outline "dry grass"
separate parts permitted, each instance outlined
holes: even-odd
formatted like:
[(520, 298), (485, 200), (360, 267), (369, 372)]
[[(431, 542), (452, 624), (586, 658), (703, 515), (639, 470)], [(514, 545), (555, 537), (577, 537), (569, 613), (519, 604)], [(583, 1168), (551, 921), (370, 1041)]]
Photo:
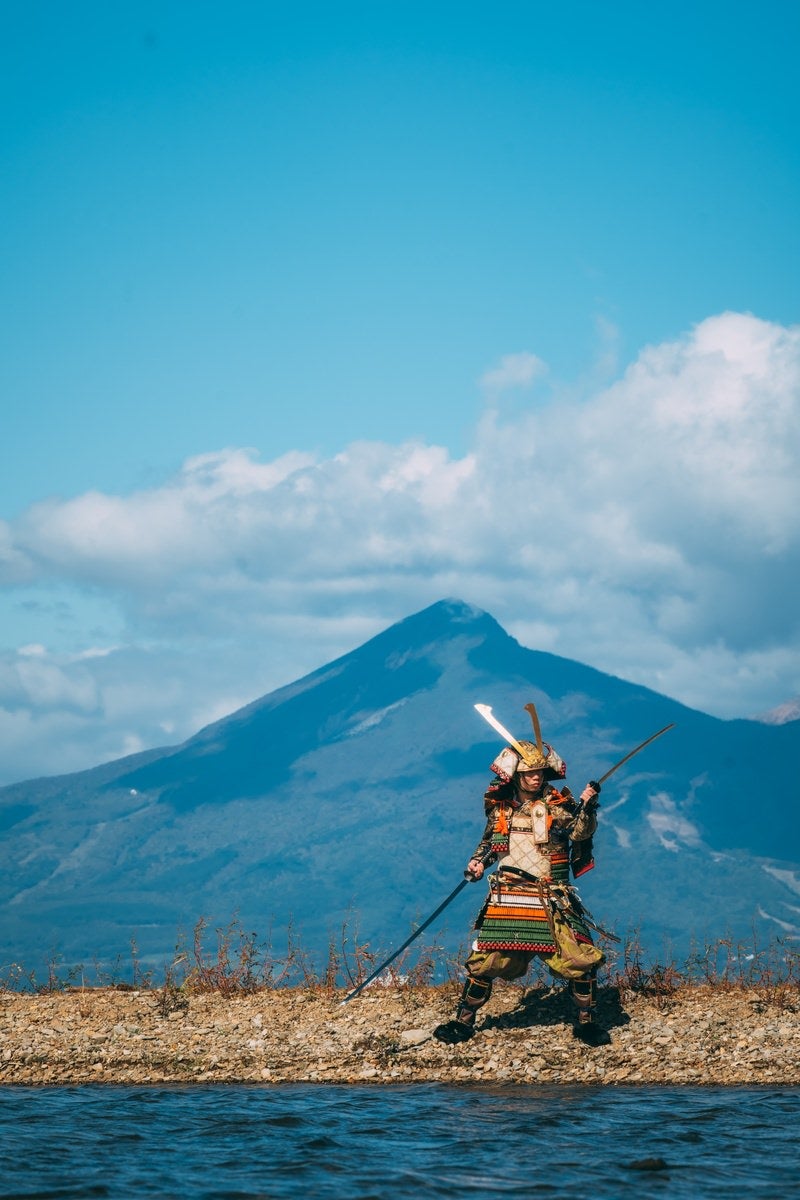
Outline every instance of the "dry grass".
[[(324, 962), (317, 964), (289, 926), (284, 951), (277, 953), (270, 935), (265, 938), (246, 930), (235, 915), (227, 925), (211, 930), (205, 917), (197, 920), (190, 937), (181, 937), (170, 961), (158, 973), (143, 968), (137, 945), (132, 941), (130, 959), (126, 964), (120, 956), (110, 969), (95, 962), (91, 968), (63, 965), (54, 954), (49, 958), (41, 975), (14, 962), (0, 969), (0, 991), (40, 993), (98, 988), (151, 991), (164, 1014), (186, 1008), (191, 994), (210, 993), (233, 997), (281, 988), (299, 988), (328, 997), (361, 985), (389, 955), (361, 940), (352, 915), (344, 922), (337, 938), (331, 938)], [(800, 950), (796, 943), (777, 938), (762, 947), (755, 938), (749, 946), (726, 937), (693, 948), (689, 958), (680, 964), (667, 954), (655, 959), (643, 948), (637, 935), (607, 949), (608, 958), (598, 977), (601, 988), (613, 989), (622, 997), (629, 993), (646, 994), (662, 1006), (683, 989), (700, 987), (726, 991), (748, 989), (760, 1001), (795, 1011), (800, 1007)], [(419, 942), (394, 959), (374, 984), (412, 991), (437, 986), (446, 991), (460, 986), (464, 948), (455, 956), (447, 954), (440, 942)], [(527, 982), (532, 986), (552, 986), (553, 980), (540, 960), (534, 958)]]

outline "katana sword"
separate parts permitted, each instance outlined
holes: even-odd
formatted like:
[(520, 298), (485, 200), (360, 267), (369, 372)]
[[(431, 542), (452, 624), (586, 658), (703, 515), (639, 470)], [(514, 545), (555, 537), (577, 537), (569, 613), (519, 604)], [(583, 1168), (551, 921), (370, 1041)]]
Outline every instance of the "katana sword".
[[(528, 754), (519, 742), (493, 715), (491, 707), (483, 704), (474, 704), (475, 708), (479, 713), (507, 742), (521, 757), (527, 764)], [(596, 790), (614, 773), (630, 759), (652, 742), (674, 727), (675, 723), (673, 722), (651, 735), (627, 754), (613, 766), (597, 781), (593, 781), (590, 785)], [(525, 706), (529, 711), (531, 706)]]
[[(341, 1007), (359, 994), (385, 970), (443, 911), (462, 890), (468, 883), (474, 881), (475, 877), (465, 871), (465, 876), (461, 881), (428, 918), (420, 925), (413, 932), (399, 948), (395, 951), (359, 985), (348, 993), (346, 997), (339, 1003)], [(484, 866), (488, 860), (484, 859)]]
[(671, 729), (675, 727), (675, 723), (673, 722), (651, 735), (635, 748), (628, 753), (605, 773), (598, 781), (590, 783), (596, 790), (615, 772), (630, 759), (637, 754), (649, 744)]

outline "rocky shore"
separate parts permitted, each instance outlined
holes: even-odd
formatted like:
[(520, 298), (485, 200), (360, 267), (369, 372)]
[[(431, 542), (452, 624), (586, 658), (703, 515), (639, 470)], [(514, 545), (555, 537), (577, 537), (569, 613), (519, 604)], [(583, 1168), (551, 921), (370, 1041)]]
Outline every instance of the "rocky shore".
[(753, 988), (683, 987), (668, 997), (601, 989), (598, 1017), (611, 1036), (610, 1044), (591, 1049), (573, 1038), (570, 1002), (561, 990), (499, 986), (479, 1018), (477, 1035), (464, 1045), (444, 1046), (430, 1036), (434, 1026), (451, 1015), (456, 987), (387, 988), (375, 985), (344, 1006), (343, 994), (291, 988), (230, 997), (216, 993), (187, 995), (163, 990), (77, 989), (37, 995), (0, 992), (0, 1085), (209, 1083), (258, 1083), (395, 1084), (429, 1082), (464, 1084), (523, 1083), (710, 1085), (800, 1085), (800, 996)]

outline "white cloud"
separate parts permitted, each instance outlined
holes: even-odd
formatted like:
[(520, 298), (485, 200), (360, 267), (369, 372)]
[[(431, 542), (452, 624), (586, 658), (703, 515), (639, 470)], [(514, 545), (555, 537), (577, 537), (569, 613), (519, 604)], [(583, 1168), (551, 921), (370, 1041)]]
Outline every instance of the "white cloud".
[(83, 668), (68, 671), (60, 664), (50, 659), (44, 647), (28, 645), (20, 648), (16, 655), (4, 655), (0, 662), (0, 704), (8, 711), (34, 709), (40, 712), (53, 710), (89, 713), (96, 711), (97, 695), (92, 675)]
[[(583, 398), (556, 396), (481, 420), (470, 453), (458, 459), (437, 445), (353, 443), (331, 460), (319, 460), (302, 451), (262, 464), (254, 451), (233, 448), (193, 458), (164, 485), (123, 497), (96, 493), (35, 505), (0, 533), (0, 559), (8, 589), (58, 586), (116, 603), (124, 621), (113, 632), (113, 654), (89, 630), (69, 661), (29, 654), (27, 676), (19, 654), (0, 666), (10, 711), (81, 713), (147, 745), (160, 741), (166, 723), (183, 734), (192, 718), (289, 681), (363, 641), (386, 625), (443, 596), (459, 596), (489, 610), (520, 640), (635, 680), (721, 716), (761, 712), (800, 692), (800, 637), (796, 599), (800, 561), (800, 329), (788, 329), (745, 315), (728, 313), (709, 319), (675, 342), (649, 348), (611, 385), (593, 384)], [(506, 356), (480, 380), (491, 403), (507, 388), (525, 388), (544, 373), (540, 360), (528, 352)], [(175, 674), (174, 692), (164, 688), (148, 646), (164, 647)]]
[(207, 724), (248, 703), (289, 675), (291, 667), (284, 655), (276, 655), (279, 678), (270, 677), (271, 661), (255, 659), (248, 645), (226, 647), (226, 653), (189, 654), (165, 645), (113, 650), (80, 662), (72, 656), (45, 651), (35, 659), (37, 674), (20, 669), (24, 662), (10, 652), (0, 654), (0, 782), (82, 769), (150, 747), (177, 744)]
[(487, 395), (495, 397), (506, 391), (516, 388), (528, 388), (534, 380), (547, 372), (547, 365), (534, 354), (526, 351), (503, 356), (498, 364), (484, 373), (480, 381), (481, 386)]
[(19, 647), (17, 653), (21, 658), (32, 657), (37, 658), (41, 658), (45, 657), (47, 652), (45, 646), (39, 643), (31, 643)]

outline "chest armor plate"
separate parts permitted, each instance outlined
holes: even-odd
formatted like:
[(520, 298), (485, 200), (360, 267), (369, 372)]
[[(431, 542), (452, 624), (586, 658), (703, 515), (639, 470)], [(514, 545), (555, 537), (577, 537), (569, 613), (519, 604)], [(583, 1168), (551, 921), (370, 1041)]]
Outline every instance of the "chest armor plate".
[(511, 819), (509, 831), (509, 852), (500, 858), (499, 865), (516, 867), (532, 875), (548, 877), (551, 871), (548, 849), (549, 833), (549, 816), (546, 804), (542, 801), (536, 801), (531, 806), (529, 811), (515, 813)]

